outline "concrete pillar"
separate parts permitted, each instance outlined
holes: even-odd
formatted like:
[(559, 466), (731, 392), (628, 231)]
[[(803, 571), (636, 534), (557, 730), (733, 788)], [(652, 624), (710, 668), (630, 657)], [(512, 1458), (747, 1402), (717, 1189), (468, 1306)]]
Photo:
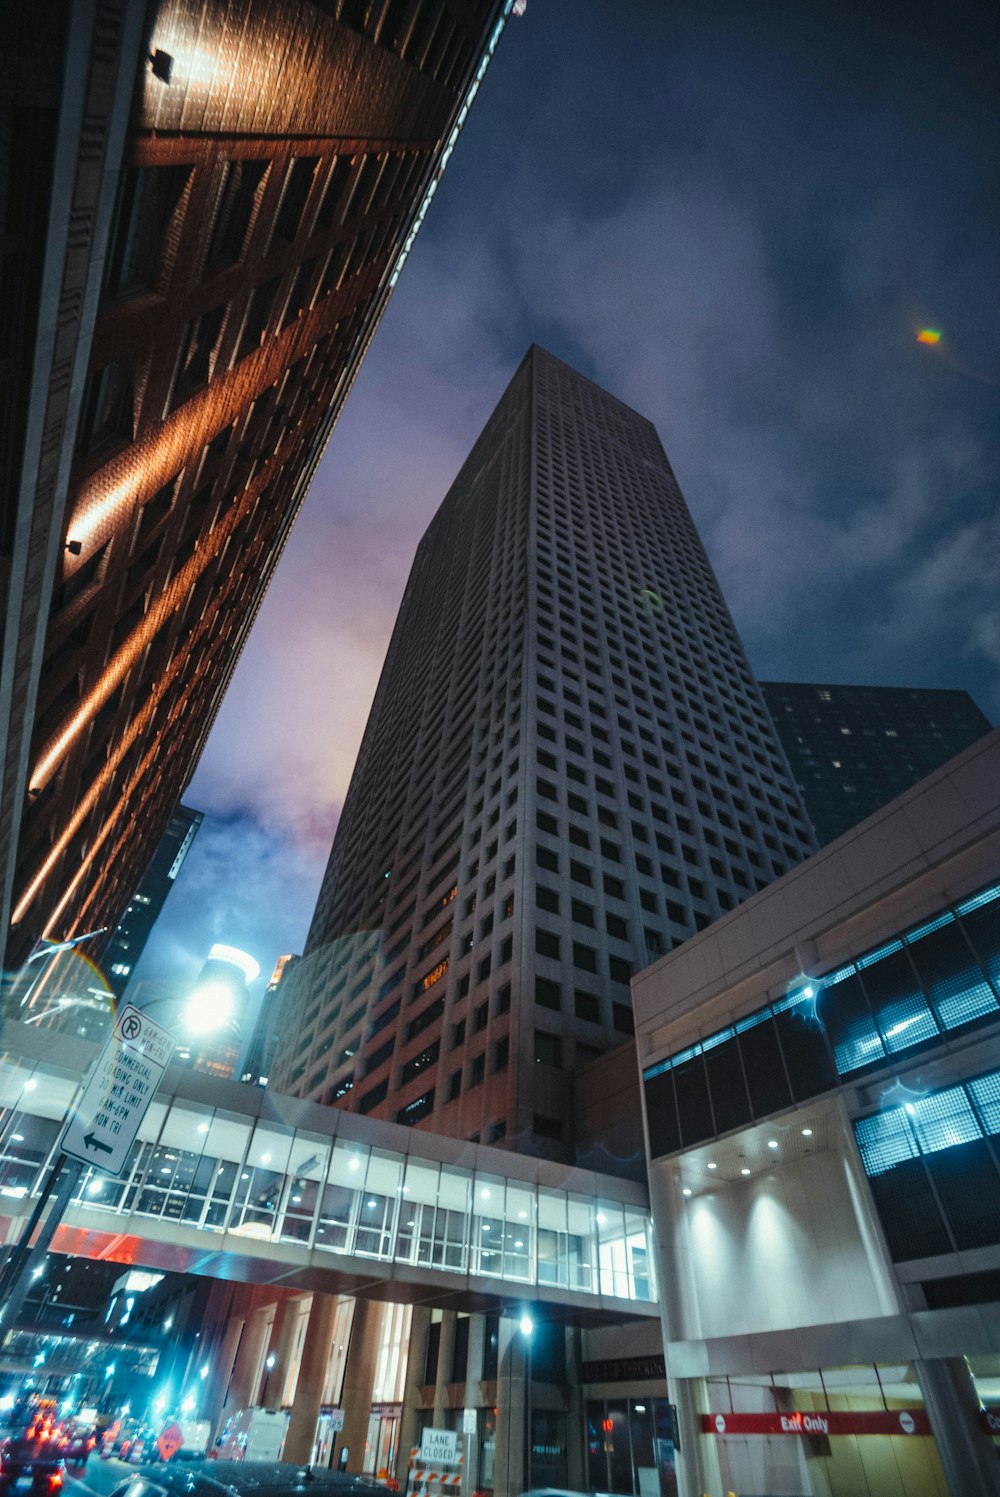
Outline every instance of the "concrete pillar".
[(311, 1461), (336, 1322), (338, 1299), (336, 1295), (314, 1294), (282, 1459), (287, 1464)]
[(701, 1428), (701, 1415), (708, 1408), (707, 1397), (702, 1380), (682, 1379), (669, 1381), (670, 1392), (676, 1408), (680, 1451), (676, 1456), (677, 1492), (679, 1497), (701, 1497), (706, 1494), (722, 1493), (722, 1478), (715, 1437), (704, 1433)]
[(526, 1423), (529, 1391), (528, 1338), (522, 1335), (515, 1320), (503, 1317), (500, 1321), (500, 1337), (497, 1388), (497, 1437), (494, 1470), (494, 1497), (511, 1497), (525, 1490), (526, 1466)]
[(961, 1357), (915, 1360), (914, 1366), (951, 1497), (996, 1497), (1000, 1492), (1000, 1467), (992, 1439), (982, 1427), (979, 1415), (979, 1401), (967, 1362)]
[(199, 1410), (200, 1417), (209, 1421), (212, 1427), (212, 1439), (219, 1433), (227, 1393), (234, 1370), (237, 1351), (245, 1324), (241, 1317), (232, 1317), (223, 1331), (219, 1348), (209, 1375), (202, 1384), (203, 1392)]
[(295, 1350), (295, 1343), (301, 1309), (306, 1296), (298, 1295), (286, 1295), (279, 1303), (271, 1333), (267, 1354), (275, 1357), (275, 1363), (269, 1374), (267, 1385), (267, 1406), (278, 1407), (289, 1405), (294, 1401), (295, 1387), (286, 1387)]
[(411, 1325), (404, 1385), (395, 1475), (402, 1491), (406, 1485), (410, 1450), (417, 1444), (420, 1419), (420, 1408), (418, 1402), (418, 1390), (423, 1380), (426, 1358), (427, 1340), (431, 1319), (430, 1307), (414, 1306), (411, 1313)]
[(265, 1343), (270, 1331), (270, 1317), (265, 1309), (253, 1309), (248, 1307), (245, 1313), (244, 1325), (235, 1360), (228, 1394), (225, 1403), (225, 1412), (228, 1414), (249, 1406), (257, 1391), (258, 1375)]
[[(580, 1491), (587, 1489), (586, 1436), (585, 1401), (582, 1380), (581, 1333), (577, 1327), (567, 1327), (565, 1332), (566, 1344), (565, 1348), (569, 1404), (567, 1415), (567, 1485), (571, 1490)], [(599, 1481), (592, 1484), (601, 1486)]]
[(378, 1342), (382, 1324), (382, 1306), (372, 1301), (356, 1300), (344, 1378), (342, 1400), (345, 1416), (344, 1428), (335, 1438), (333, 1466), (338, 1467), (342, 1448), (348, 1447), (347, 1471), (361, 1475), (363, 1468), (378, 1349)]
[(452, 1376), (452, 1365), (454, 1354), (457, 1315), (455, 1311), (444, 1310), (442, 1316), (439, 1349), (436, 1372), (432, 1428), (445, 1428), (447, 1423), (447, 1411), (449, 1407), (447, 1392), (447, 1388)]
[[(485, 1350), (486, 1319), (482, 1312), (470, 1315), (470, 1321), (464, 1403), (464, 1408), (476, 1410), (484, 1403), (481, 1382)], [(463, 1479), (461, 1489), (462, 1497), (471, 1497), (479, 1482), (479, 1421), (477, 1416), (477, 1429), (475, 1433), (464, 1433), (464, 1415), (462, 1441), (464, 1453)]]

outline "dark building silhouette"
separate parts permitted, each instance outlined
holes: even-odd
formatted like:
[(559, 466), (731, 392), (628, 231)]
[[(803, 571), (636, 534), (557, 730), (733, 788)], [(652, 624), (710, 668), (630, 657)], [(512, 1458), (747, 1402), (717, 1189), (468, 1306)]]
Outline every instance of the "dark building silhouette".
[(244, 1055), (240, 1079), (251, 1084), (268, 1085), (271, 1062), (280, 1045), (282, 1026), (291, 1020), (286, 1003), (290, 990), (290, 978), (300, 958), (295, 954), (285, 954), (279, 957), (262, 999), (260, 1009)]
[(759, 683), (821, 845), (828, 844), (989, 732), (992, 726), (968, 693), (958, 690), (778, 682)]
[(511, 8), (501, 0), (384, 0), (364, 6), (303, 0), (165, 0), (145, 6), (125, 0), (52, 6), (9, 8), (2, 25), (0, 216), (4, 232), (0, 319), (0, 581), (5, 630), (0, 687), (0, 915), (14, 924), (7, 962), (21, 960), (38, 937), (116, 925), (189, 779), (282, 547)]
[(132, 896), (105, 950), (103, 967), (109, 988), (118, 1000), (122, 998), (139, 959), (203, 819), (203, 812), (179, 805), (158, 843), (149, 866)]
[(294, 974), (296, 1024), (285, 1028), (271, 1086), (403, 1123), (561, 1158), (572, 1151), (572, 1075), (577, 1066), (620, 1044), (632, 1032), (630, 977), (807, 855), (815, 847), (788, 766), (709, 563), (652, 423), (536, 346), (529, 351), (419, 545), (342, 815), (302, 961)]

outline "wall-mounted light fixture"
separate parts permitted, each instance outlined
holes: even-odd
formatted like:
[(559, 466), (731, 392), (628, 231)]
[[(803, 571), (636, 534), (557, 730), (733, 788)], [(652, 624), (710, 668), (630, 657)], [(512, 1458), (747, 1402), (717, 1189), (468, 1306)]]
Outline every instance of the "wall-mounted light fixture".
[(153, 76), (168, 86), (171, 82), (174, 64), (174, 59), (172, 55), (161, 49), (156, 49), (147, 56)]

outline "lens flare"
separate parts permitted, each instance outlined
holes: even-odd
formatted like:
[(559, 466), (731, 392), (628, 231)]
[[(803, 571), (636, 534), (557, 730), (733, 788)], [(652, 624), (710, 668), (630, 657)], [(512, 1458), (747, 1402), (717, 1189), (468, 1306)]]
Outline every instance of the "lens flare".
[(941, 340), (942, 334), (940, 330), (929, 328), (922, 328), (917, 335), (917, 341), (922, 344), (929, 345), (937, 345)]

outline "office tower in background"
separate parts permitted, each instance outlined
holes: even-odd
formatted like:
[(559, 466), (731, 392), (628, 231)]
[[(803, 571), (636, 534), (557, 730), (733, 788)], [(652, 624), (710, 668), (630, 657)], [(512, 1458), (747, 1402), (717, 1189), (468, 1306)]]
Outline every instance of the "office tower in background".
[(265, 1087), (268, 1083), (271, 1060), (279, 1048), (282, 1025), (291, 1019), (285, 1001), (290, 991), (290, 979), (300, 958), (294, 954), (283, 954), (278, 959), (262, 998), (260, 1008), (242, 1058), (240, 1080)]
[(531, 348), (418, 546), (295, 983), (297, 1016), (272, 1067), (271, 1085), (353, 1110), (556, 1158), (572, 1156), (571, 1078), (574, 1067), (625, 1041), (632, 1031), (629, 978), (806, 856), (815, 846), (779, 740), (653, 424), (548, 353)]
[(0, 663), (0, 919), (13, 921), (7, 964), (21, 962), (39, 936), (70, 936), (116, 924), (187, 784), (294, 518), (498, 40), (511, 0), (355, 5), (243, 0), (69, 3), (37, 13), (31, 6), (9, 11), (0, 28), (5, 86), (2, 91), (4, 275), (0, 288), (0, 471), (6, 496), (0, 535), (4, 647)]
[(123, 997), (133, 972), (203, 820), (202, 812), (178, 805), (136, 890), (133, 894), (105, 950), (103, 966), (108, 986), (118, 1001)]
[(969, 694), (962, 690), (776, 682), (761, 682), (761, 688), (819, 841), (825, 846), (912, 786), (990, 731), (991, 725)]

